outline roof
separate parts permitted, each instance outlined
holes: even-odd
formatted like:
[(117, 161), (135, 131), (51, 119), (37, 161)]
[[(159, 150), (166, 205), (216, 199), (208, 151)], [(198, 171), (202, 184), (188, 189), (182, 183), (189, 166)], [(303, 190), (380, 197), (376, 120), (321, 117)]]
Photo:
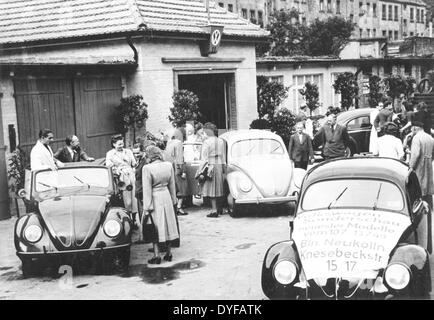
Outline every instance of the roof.
[[(142, 30), (152, 32), (159, 32), (205, 34), (209, 33), (207, 26), (207, 13), (202, 0), (60, 0), (2, 0), (0, 4), (0, 44), (19, 44), (29, 42), (64, 39), (135, 32)], [(229, 36), (261, 38), (267, 36), (268, 32), (233, 13), (221, 8), (211, 1), (210, 6), (211, 24), (224, 26), (223, 34)]]
[(388, 180), (393, 182), (399, 186), (403, 186), (409, 173), (409, 168), (407, 164), (401, 161), (390, 158), (383, 158), (371, 156), (365, 156), (361, 157), (343, 158), (326, 161), (312, 168), (307, 174), (303, 185), (305, 187), (319, 180), (334, 178), (371, 178)]
[(281, 137), (278, 135), (268, 130), (252, 129), (242, 129), (240, 130), (234, 130), (226, 132), (223, 134), (219, 136), (221, 138), (225, 140), (230, 144), (236, 141), (243, 140), (262, 138), (263, 139), (276, 139), (280, 141), (281, 141)]

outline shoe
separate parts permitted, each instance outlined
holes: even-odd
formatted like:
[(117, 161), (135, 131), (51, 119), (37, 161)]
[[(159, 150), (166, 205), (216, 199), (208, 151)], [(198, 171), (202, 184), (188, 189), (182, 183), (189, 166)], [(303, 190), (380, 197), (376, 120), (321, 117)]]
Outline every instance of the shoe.
[(218, 216), (220, 215), (216, 212), (212, 213), (211, 213), (207, 215), (207, 217), (214, 218), (220, 217)]
[(162, 258), (166, 261), (171, 262), (173, 257), (171, 253), (170, 255), (167, 254)]
[(154, 257), (148, 260), (148, 264), (160, 264), (161, 262), (161, 257)]
[(178, 210), (176, 213), (178, 216), (183, 216), (188, 215), (188, 213), (184, 211), (185, 212), (182, 212)]

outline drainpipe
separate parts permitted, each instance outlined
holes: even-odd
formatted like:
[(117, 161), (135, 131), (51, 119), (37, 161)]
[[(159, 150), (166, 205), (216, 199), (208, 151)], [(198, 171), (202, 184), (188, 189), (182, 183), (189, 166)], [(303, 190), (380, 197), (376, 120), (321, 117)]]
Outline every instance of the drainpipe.
[(126, 40), (127, 40), (128, 45), (130, 46), (134, 53), (134, 60), (136, 65), (138, 65), (138, 53), (137, 49), (134, 45), (132, 41), (131, 36), (128, 36)]
[[(3, 220), (11, 218), (9, 207), (9, 195), (7, 175), (6, 166), (6, 155), (5, 157), (6, 150), (6, 146), (4, 145), (3, 122), (2, 118), (1, 105), (0, 106), (0, 220)], [(0, 102), (3, 95), (4, 94), (0, 93)]]

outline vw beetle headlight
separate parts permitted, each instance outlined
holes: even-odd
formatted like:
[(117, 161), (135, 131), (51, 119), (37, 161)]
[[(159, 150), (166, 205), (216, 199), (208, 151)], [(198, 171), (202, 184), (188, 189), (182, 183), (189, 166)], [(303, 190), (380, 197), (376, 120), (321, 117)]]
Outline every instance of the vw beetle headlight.
[(240, 177), (238, 181), (238, 186), (241, 191), (245, 193), (251, 192), (253, 185), (249, 178), (245, 177)]
[(285, 260), (283, 260), (279, 262), (274, 266), (273, 274), (276, 281), (280, 283), (280, 284), (287, 285), (293, 282), (295, 279), (297, 275), (297, 268), (295, 264), (291, 261)]
[(107, 236), (112, 238), (117, 237), (120, 233), (122, 228), (120, 223), (118, 221), (114, 220), (108, 220), (104, 225), (103, 229), (105, 233)]
[(37, 225), (30, 225), (26, 227), (24, 231), (24, 236), (27, 241), (31, 243), (35, 243), (39, 241), (42, 237), (43, 232), (41, 227)]
[(385, 271), (384, 278), (387, 284), (392, 288), (396, 290), (401, 290), (403, 289), (409, 284), (411, 276), (410, 271), (406, 265), (400, 264), (395, 263), (397, 264), (392, 264), (387, 267)]

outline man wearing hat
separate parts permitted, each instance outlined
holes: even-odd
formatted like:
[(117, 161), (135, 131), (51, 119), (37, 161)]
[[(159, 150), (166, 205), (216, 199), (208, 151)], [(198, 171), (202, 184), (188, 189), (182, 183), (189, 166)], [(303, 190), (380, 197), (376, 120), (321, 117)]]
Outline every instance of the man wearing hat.
[(428, 223), (431, 224), (431, 213), (433, 206), (434, 183), (433, 178), (433, 163), (432, 163), (434, 155), (434, 139), (424, 131), (422, 122), (417, 121), (413, 121), (412, 126), (412, 132), (413, 136), (411, 148), (411, 154), (409, 166), (414, 170), (418, 178), (422, 192), (422, 199), (428, 203), (431, 211), (428, 216)]
[(385, 157), (392, 158), (400, 160), (404, 158), (404, 151), (403, 146), (401, 140), (397, 138), (398, 128), (394, 123), (389, 122), (384, 125), (383, 129), (384, 131), (384, 135), (378, 138), (376, 142), (376, 147), (375, 145), (373, 154), (381, 157)]

